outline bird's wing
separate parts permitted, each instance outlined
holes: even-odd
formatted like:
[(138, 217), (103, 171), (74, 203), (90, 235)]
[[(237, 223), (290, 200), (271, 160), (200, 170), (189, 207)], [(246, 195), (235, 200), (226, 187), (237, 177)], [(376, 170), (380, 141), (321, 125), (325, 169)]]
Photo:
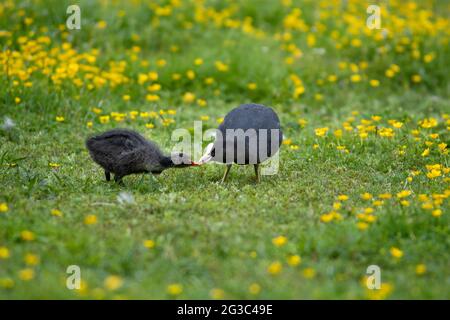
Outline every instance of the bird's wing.
[(145, 162), (145, 155), (146, 149), (141, 147), (142, 148), (136, 148), (130, 151), (124, 151), (119, 154), (114, 164), (115, 168), (115, 172), (120, 173), (122, 172), (127, 174), (132, 173), (137, 173), (141, 172), (146, 171)]

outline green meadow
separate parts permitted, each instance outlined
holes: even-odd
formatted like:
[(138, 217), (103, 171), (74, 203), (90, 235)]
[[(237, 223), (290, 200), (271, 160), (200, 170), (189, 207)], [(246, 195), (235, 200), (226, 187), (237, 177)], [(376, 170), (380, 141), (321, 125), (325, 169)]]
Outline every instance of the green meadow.
[[(450, 7), (446, 1), (380, 1), (380, 29), (368, 27), (367, 1), (228, 0), (224, 1), (170, 0), (146, 1), (79, 1), (81, 29), (69, 29), (66, 20), (76, 23), (76, 17), (66, 11), (70, 1), (4, 1), (0, 3), (0, 299), (448, 299), (450, 251), (449, 223), (450, 169), (448, 151), (450, 123), (449, 69)], [(203, 130), (216, 128), (229, 111), (240, 104), (252, 102), (272, 107), (280, 117), (284, 138), (279, 154), (279, 171), (256, 182), (252, 166), (233, 166), (226, 183), (220, 183), (225, 167), (218, 163), (164, 171), (160, 176), (138, 175), (125, 177), (123, 186), (105, 180), (103, 170), (91, 160), (84, 144), (87, 137), (114, 128), (130, 128), (158, 144), (168, 153), (178, 143), (171, 138), (174, 130), (184, 128), (194, 134), (194, 121), (201, 121)], [(66, 284), (70, 265), (80, 266), (80, 288), (71, 290)], [(372, 265), (380, 266), (380, 289), (370, 290), (366, 282), (373, 280), (366, 269)]]

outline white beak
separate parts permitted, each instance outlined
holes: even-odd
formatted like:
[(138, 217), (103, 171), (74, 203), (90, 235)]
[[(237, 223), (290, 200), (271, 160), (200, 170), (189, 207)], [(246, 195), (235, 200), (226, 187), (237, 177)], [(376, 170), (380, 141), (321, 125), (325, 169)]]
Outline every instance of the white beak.
[(206, 147), (204, 155), (201, 157), (197, 163), (197, 164), (201, 165), (206, 163), (210, 161), (212, 158), (212, 157), (211, 153), (214, 146), (214, 145), (215, 144), (211, 143)]

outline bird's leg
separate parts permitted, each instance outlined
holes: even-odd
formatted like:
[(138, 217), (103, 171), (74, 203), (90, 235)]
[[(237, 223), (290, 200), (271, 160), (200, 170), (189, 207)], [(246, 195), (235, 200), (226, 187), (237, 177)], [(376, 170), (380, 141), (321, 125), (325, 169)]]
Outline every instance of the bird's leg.
[(105, 175), (106, 181), (110, 181), (111, 176), (110, 178), (110, 172), (105, 170)]
[(119, 185), (123, 186), (124, 185), (123, 180), (122, 181), (123, 176), (120, 176), (116, 174), (114, 177), (114, 181)]
[(256, 176), (257, 183), (260, 183), (261, 179), (260, 174), (259, 164), (254, 164), (254, 168)]
[(221, 181), (223, 183), (224, 183), (227, 177), (232, 166), (232, 164), (227, 164), (227, 168), (226, 169), (223, 177)]

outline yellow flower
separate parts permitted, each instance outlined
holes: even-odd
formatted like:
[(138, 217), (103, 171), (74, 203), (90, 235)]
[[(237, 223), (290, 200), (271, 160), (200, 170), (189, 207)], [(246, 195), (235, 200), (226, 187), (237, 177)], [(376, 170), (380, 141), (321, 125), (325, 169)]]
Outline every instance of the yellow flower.
[(96, 27), (99, 29), (105, 29), (107, 25), (107, 22), (103, 20), (101, 20), (97, 23)]
[(189, 104), (190, 103), (194, 102), (195, 100), (195, 94), (194, 94), (190, 92), (186, 92), (183, 96), (183, 100), (184, 102)]
[(113, 291), (119, 289), (123, 284), (123, 279), (120, 277), (116, 275), (110, 275), (112, 276), (108, 276), (104, 281), (104, 285), (106, 289)]
[(425, 63), (429, 63), (434, 60), (435, 56), (435, 53), (428, 53), (430, 54), (425, 54), (424, 57), (424, 59), (423, 59)]
[(207, 101), (203, 99), (197, 99), (197, 104), (201, 107), (205, 107), (207, 105)]
[(224, 298), (225, 294), (224, 290), (218, 288), (214, 288), (210, 291), (210, 295), (212, 299), (214, 299), (219, 300)]
[(6, 259), (10, 257), (10, 252), (8, 248), (4, 247), (0, 247), (0, 259)]
[(167, 286), (167, 292), (171, 295), (175, 296), (179, 295), (183, 292), (183, 288), (181, 284), (177, 283), (174, 283)]
[(337, 80), (337, 76), (333, 74), (332, 74), (328, 76), (327, 79), (329, 82), (336, 82)]
[(316, 274), (316, 271), (312, 268), (306, 268), (302, 270), (303, 277), (304, 277), (308, 279), (314, 278)]
[(227, 65), (221, 61), (216, 61), (215, 64), (216, 69), (221, 72), (227, 72), (229, 70), (229, 66)]
[(307, 124), (307, 120), (302, 118), (301, 118), (299, 119), (298, 119), (297, 123), (303, 128)]
[(384, 201), (380, 200), (375, 200), (374, 202), (373, 200), (373, 205), (378, 207), (383, 205), (384, 203)]
[(386, 199), (384, 200), (388, 199), (391, 199), (392, 195), (388, 193), (382, 193), (384, 194), (380, 194), (377, 196), (381, 199)]
[(346, 195), (338, 195), (337, 199), (340, 201), (346, 201), (350, 198)]
[(0, 288), (10, 289), (14, 287), (14, 280), (13, 280), (10, 278), (0, 278)]
[(123, 95), (122, 97), (123, 101), (129, 101), (131, 98), (131, 96), (129, 95)]
[(379, 80), (373, 79), (372, 78), (369, 82), (372, 87), (378, 87), (380, 84)]
[(56, 118), (55, 118), (57, 122), (64, 122), (65, 120), (66, 119), (62, 116), (56, 116)]
[(19, 278), (24, 281), (28, 281), (33, 279), (35, 275), (34, 270), (30, 268), (27, 268), (20, 270), (18, 274)]
[(411, 77), (412, 82), (417, 83), (421, 82), (422, 79), (420, 75), (416, 74)]
[(188, 70), (186, 73), (187, 78), (191, 80), (195, 79), (195, 75), (196, 76), (194, 71), (192, 70)]
[(144, 240), (143, 244), (147, 249), (151, 249), (155, 247), (155, 245), (156, 245), (154, 240)]
[(398, 193), (397, 194), (397, 198), (401, 199), (402, 198), (408, 197), (412, 192), (409, 190), (404, 190)]
[(255, 83), (248, 83), (247, 87), (248, 87), (249, 90), (253, 90), (257, 89), (257, 84)]
[(428, 156), (430, 153), (430, 149), (428, 148), (426, 149), (422, 152), (421, 156), (424, 157)]
[(287, 259), (287, 263), (291, 266), (296, 266), (300, 264), (301, 262), (301, 257), (298, 255), (289, 255)]
[(403, 251), (396, 247), (391, 247), (390, 249), (390, 253), (394, 258), (399, 259), (403, 256)]
[(204, 81), (206, 85), (210, 85), (213, 84), (215, 80), (213, 79), (215, 78), (209, 77), (207, 79), (206, 77)]
[(60, 210), (56, 209), (52, 209), (50, 213), (51, 213), (51, 215), (55, 216), (60, 217), (62, 216), (62, 212)]
[(427, 129), (435, 127), (438, 125), (438, 121), (434, 118), (427, 118), (425, 119), (420, 121), (419, 124), (422, 128), (426, 128)]
[(19, 104), (21, 102), (21, 98), (20, 97), (16, 97), (14, 100), (16, 104)]
[(208, 121), (209, 120), (209, 116), (205, 115), (203, 116), (202, 117), (201, 115), (200, 120), (204, 121)]
[(332, 213), (329, 213), (321, 215), (320, 220), (325, 223), (331, 222), (334, 218), (334, 215)]
[(147, 95), (146, 96), (146, 100), (150, 102), (152, 102), (159, 101), (160, 99), (159, 95), (153, 94), (149, 94)]
[(395, 73), (393, 70), (389, 69), (385, 72), (386, 77), (390, 78), (394, 77)]
[(432, 210), (433, 208), (434, 207), (432, 202), (428, 201), (424, 203), (421, 207), (426, 210)]
[(350, 78), (351, 82), (355, 82), (354, 83), (362, 81), (361, 80), (361, 76), (358, 74), (352, 74)]
[(203, 64), (203, 59), (199, 58), (198, 58), (194, 60), (194, 64), (198, 66)]
[(256, 283), (253, 283), (249, 286), (248, 290), (250, 294), (255, 295), (259, 294), (261, 290), (261, 286), (260, 285)]
[(7, 203), (3, 203), (5, 202), (1, 203), (0, 204), (0, 213), (3, 213), (8, 211), (9, 209)]
[(327, 128), (329, 127), (324, 127), (322, 128), (316, 128), (315, 131), (315, 135), (321, 137), (325, 136), (329, 129)]
[(105, 124), (109, 122), (110, 120), (110, 116), (106, 115), (104, 116), (100, 116), (99, 119), (100, 123)]
[(32, 232), (28, 230), (23, 230), (20, 234), (22, 240), (25, 241), (31, 241), (35, 240), (35, 234)]
[(403, 206), (407, 206), (406, 207), (410, 205), (410, 202), (406, 200), (402, 200), (401, 202), (400, 200), (400, 204)]
[(87, 215), (84, 220), (84, 224), (88, 225), (92, 225), (97, 223), (97, 216), (95, 215), (89, 214), (91, 215)]
[(87, 128), (92, 128), (93, 126), (93, 122), (92, 121), (88, 121), (86, 124)]
[(382, 287), (378, 290), (367, 290), (367, 295), (369, 299), (374, 300), (382, 300), (386, 299), (393, 290), (393, 286), (389, 283), (382, 283), (381, 286)]
[(27, 253), (24, 257), (24, 262), (28, 265), (30, 266), (37, 265), (39, 262), (40, 261), (39, 256), (36, 255), (31, 253)]
[(151, 92), (155, 92), (160, 90), (161, 89), (161, 85), (156, 83), (154, 84), (153, 84), (147, 87), (147, 90)]
[(267, 271), (268, 273), (272, 275), (276, 275), (280, 273), (282, 270), (282, 265), (279, 261), (275, 261), (268, 266)]
[(156, 71), (152, 71), (148, 73), (147, 78), (152, 81), (154, 81), (158, 80), (158, 73)]
[(275, 246), (280, 247), (286, 244), (287, 242), (287, 238), (284, 236), (279, 236), (274, 238), (273, 237), (272, 242)]
[(159, 59), (156, 61), (156, 65), (159, 67), (164, 67), (167, 63), (165, 59)]
[(361, 198), (364, 200), (371, 200), (373, 196), (369, 193), (365, 192), (367, 193), (361, 194)]
[(341, 129), (338, 129), (333, 132), (333, 133), (336, 138), (341, 138), (343, 133)]
[(294, 93), (294, 98), (297, 98), (305, 92), (305, 88), (303, 86), (299, 86), (295, 88)]
[(358, 222), (356, 225), (359, 230), (366, 230), (369, 226), (369, 224), (364, 222)]
[(435, 217), (440, 217), (442, 214), (442, 210), (440, 209), (436, 209), (432, 211), (432, 216)]
[(418, 275), (422, 275), (426, 273), (427, 269), (425, 264), (418, 264), (415, 269), (416, 274)]

